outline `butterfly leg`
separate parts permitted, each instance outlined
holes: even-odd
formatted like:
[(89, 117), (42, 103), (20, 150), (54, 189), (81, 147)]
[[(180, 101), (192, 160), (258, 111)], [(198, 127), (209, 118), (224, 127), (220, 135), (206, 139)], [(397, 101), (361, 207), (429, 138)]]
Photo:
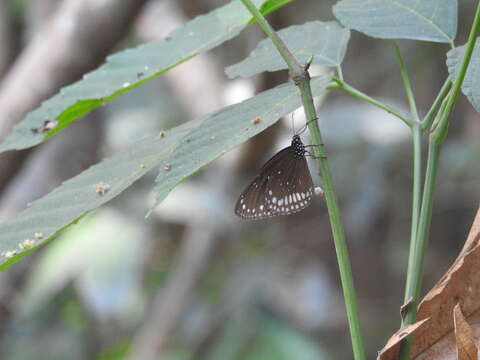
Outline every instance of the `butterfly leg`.
[[(326, 155), (316, 156), (310, 152), (308, 151), (306, 151), (306, 156), (310, 157), (314, 159), (320, 159), (318, 158), (326, 159), (327, 157)], [(315, 146), (317, 145), (313, 145), (311, 146)]]
[(318, 118), (316, 117), (310, 120), (306, 123), (306, 125), (307, 127), (309, 123), (313, 122), (318, 120)]

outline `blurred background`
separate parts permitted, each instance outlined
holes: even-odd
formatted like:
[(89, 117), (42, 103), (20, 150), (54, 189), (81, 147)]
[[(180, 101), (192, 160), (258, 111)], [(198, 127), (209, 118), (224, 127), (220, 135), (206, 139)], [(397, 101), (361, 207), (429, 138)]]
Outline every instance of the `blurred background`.
[[(295, 215), (252, 223), (235, 217), (232, 209), (239, 194), (269, 157), (290, 142), (292, 132), (290, 116), (216, 161), (177, 187), (147, 220), (144, 215), (153, 202), (152, 189), (156, 171), (149, 174), (112, 202), (92, 213), (49, 244), (0, 274), (0, 351), (2, 359), (106, 359), (285, 360), (351, 359), (351, 348), (330, 227), (323, 198), (317, 198), (309, 208)], [(368, 356), (372, 359), (400, 324), (399, 308), (402, 303), (410, 227), (411, 187), (411, 146), (409, 133), (401, 121), (344, 94), (333, 92), (319, 102), (319, 116), (339, 194), (350, 250)], [(223, 68), (244, 59), (264, 35), (253, 25), (235, 39), (206, 54), (201, 55), (95, 111), (48, 142), (31, 150), (0, 155), (0, 221), (8, 220), (34, 200), (54, 189), (63, 181), (139, 139), (239, 101), (288, 80), (287, 72), (267, 73), (248, 79), (227, 80)], [(0, 11), (0, 140), (15, 123), (46, 99), (104, 61), (107, 54), (145, 42), (162, 40), (173, 30), (198, 15), (225, 4), (225, 0), (81, 0), (1, 0)], [(465, 98), (461, 96), (443, 149), (424, 284), (425, 292), (440, 278), (462, 247), (480, 200), (480, 118)], [(407, 113), (404, 92), (390, 43), (353, 32), (343, 66), (346, 82)], [(425, 114), (447, 75), (444, 58), (448, 45), (400, 40), (401, 49), (409, 69), (421, 115)], [(331, 9), (335, 1), (297, 0), (267, 17), (276, 29), (313, 20), (334, 20)], [(463, 44), (473, 17), (472, 2), (460, 0), (458, 44)], [(305, 122), (300, 110), (293, 115), (297, 129)], [(315, 183), (320, 185), (314, 164), (310, 164)], [(326, 69), (312, 68), (314, 75)]]

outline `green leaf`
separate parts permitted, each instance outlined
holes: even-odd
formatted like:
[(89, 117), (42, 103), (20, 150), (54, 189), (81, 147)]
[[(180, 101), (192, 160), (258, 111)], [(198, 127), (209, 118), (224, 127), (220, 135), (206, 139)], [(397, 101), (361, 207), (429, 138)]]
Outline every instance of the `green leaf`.
[[(267, 0), (261, 6), (259, 10), (263, 15), (266, 15), (273, 12), (279, 8), (293, 1), (294, 0)], [(251, 18), (250, 24), (255, 22), (255, 20)]]
[[(186, 61), (202, 52), (209, 50), (238, 35), (242, 29), (246, 27), (251, 19), (251, 15), (239, 0), (235, 0), (229, 4), (194, 19), (175, 31), (164, 41), (150, 43), (109, 56), (106, 63), (97, 69), (85, 75), (82, 80), (63, 88), (59, 93), (43, 103), (40, 107), (28, 114), (26, 118), (14, 128), (12, 132), (0, 146), (0, 151), (26, 148), (39, 144), (55, 134), (85, 114), (126, 92)], [(258, 6), (268, 5), (266, 10), (269, 11), (285, 4), (287, 0), (255, 0), (254, 3)]]
[[(287, 46), (300, 63), (305, 63), (313, 56), (312, 64), (322, 65), (335, 67), (341, 64), (345, 54), (350, 35), (350, 31), (342, 27), (335, 21), (328, 22), (314, 21), (301, 25), (291, 26), (278, 32), (278, 35), (283, 39)], [(226, 74), (231, 78), (239, 76), (247, 77), (259, 73), (266, 71), (275, 71), (288, 68), (286, 63), (275, 49), (271, 40), (267, 38), (261, 41), (258, 45), (246, 59), (239, 63), (231, 66), (226, 69)]]
[(367, 1), (361, 0), (340, 0), (333, 8), (334, 16), (345, 26), (356, 30), (373, 37), (391, 39), (409, 39), (451, 43), (455, 39), (457, 28), (457, 11), (458, 7), (457, 0), (371, 0)]
[[(215, 159), (273, 124), (282, 116), (298, 108), (301, 104), (300, 94), (295, 85), (289, 82), (262, 93), (241, 103), (223, 109), (201, 120), (200, 124), (183, 137), (167, 160), (168, 171), (161, 169), (156, 181), (156, 207), (176, 185), (195, 172)], [(325, 89), (331, 79), (331, 75), (313, 78), (311, 82), (313, 96), (319, 96)], [(261, 119), (257, 125), (251, 122), (256, 118)]]
[(177, 141), (194, 127), (198, 125), (198, 121), (192, 121), (166, 133), (164, 137), (158, 136), (147, 138), (136, 143), (128, 149), (115, 155), (88, 169), (77, 176), (70, 179), (47, 195), (33, 203), (13, 219), (0, 225), (0, 270), (9, 266), (25, 255), (39, 247), (87, 213), (114, 198), (154, 167), (173, 150)]
[[(157, 204), (182, 180), (227, 151), (270, 126), (282, 116), (300, 106), (301, 102), (298, 90), (292, 83), (286, 83), (238, 104), (227, 107), (213, 114), (177, 127), (162, 136), (150, 137), (137, 142), (125, 150), (88, 169), (77, 176), (65, 182), (51, 193), (36, 201), (10, 221), (0, 224), (0, 270), (9, 266), (25, 255), (39, 247), (87, 213), (114, 198), (150, 170), (160, 164), (161, 168), (157, 186)], [(312, 95), (321, 95), (330, 79), (329, 75), (312, 79)], [(258, 117), (262, 118), (258, 124), (254, 124), (250, 121)]]
[[(480, 78), (478, 75), (480, 72), (480, 38), (478, 38), (475, 45), (474, 49), (462, 86), (462, 90), (476, 110), (480, 112)], [(447, 60), (446, 62), (452, 81), (455, 81), (457, 75), (464, 55), (466, 44), (452, 49), (447, 54)]]

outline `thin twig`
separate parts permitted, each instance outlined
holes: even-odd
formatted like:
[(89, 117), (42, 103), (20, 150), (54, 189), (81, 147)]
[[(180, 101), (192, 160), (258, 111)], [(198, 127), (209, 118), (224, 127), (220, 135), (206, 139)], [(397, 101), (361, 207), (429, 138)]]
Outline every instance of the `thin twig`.
[(335, 81), (335, 84), (330, 85), (326, 88), (331, 89), (337, 89), (358, 98), (371, 104), (393, 115), (403, 121), (407, 126), (412, 127), (412, 121), (404, 116), (403, 116), (397, 111), (375, 99), (365, 94), (359, 90), (354, 88), (338, 78), (334, 78), (331, 80)]
[(411, 112), (411, 116), (415, 122), (419, 123), (420, 121), (416, 104), (408, 74), (406, 66), (404, 61), (401, 55), (400, 50), (395, 40), (392, 40), (392, 43), (395, 55), (400, 68), (400, 72), (406, 93)]

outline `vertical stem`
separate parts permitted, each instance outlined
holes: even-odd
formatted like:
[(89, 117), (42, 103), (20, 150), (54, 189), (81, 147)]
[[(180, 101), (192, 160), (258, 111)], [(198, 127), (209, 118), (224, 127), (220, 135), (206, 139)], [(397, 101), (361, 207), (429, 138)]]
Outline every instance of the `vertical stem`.
[(300, 91), (309, 130), (314, 145), (319, 145), (314, 147), (314, 151), (316, 156), (320, 174), (323, 180), (326, 201), (329, 214), (340, 273), (350, 331), (353, 351), (355, 360), (365, 360), (365, 353), (360, 329), (356, 295), (354, 287), (347, 246), (331, 172), (328, 164), (326, 151), (318, 125), (316, 112), (311, 91), (310, 82), (310, 77), (305, 68), (301, 66), (255, 6), (251, 0), (242, 0), (243, 3), (252, 14), (259, 25), (270, 38), (277, 49), (286, 62), (290, 71), (290, 75)]
[(318, 145), (314, 147), (314, 151), (317, 158), (317, 162), (325, 193), (325, 197), (331, 225), (339, 269), (346, 309), (350, 330), (354, 359), (359, 360), (365, 360), (365, 355), (358, 314), (357, 300), (346, 241), (332, 175), (327, 159), (327, 154), (323, 140), (316, 119), (316, 113), (311, 94), (310, 83), (301, 81), (298, 85), (301, 90), (301, 95), (310, 135), (312, 139), (313, 144)]
[[(412, 262), (408, 269), (408, 278), (405, 296), (410, 302), (407, 308), (407, 312), (403, 322), (403, 326), (415, 323), (421, 288), (422, 273), (426, 250), (428, 242), (432, 212), (434, 194), (437, 176), (440, 148), (440, 144), (430, 141), (428, 152), (427, 168), (424, 189), (421, 212), (417, 232), (417, 237), (413, 244), (413, 254), (409, 254)], [(410, 358), (411, 337), (408, 337), (402, 344), (400, 350), (400, 358), (405, 360)]]
[[(415, 124), (412, 128), (413, 142), (413, 187), (412, 210), (410, 245), (406, 285), (405, 291), (404, 304), (408, 303), (409, 299), (413, 298), (412, 285), (413, 280), (412, 277), (415, 272), (414, 269), (415, 258), (414, 260), (415, 250), (415, 246), (420, 215), (421, 195), (422, 164), (421, 143), (422, 130), (419, 124)], [(403, 318), (402, 320), (402, 326), (403, 324)]]

